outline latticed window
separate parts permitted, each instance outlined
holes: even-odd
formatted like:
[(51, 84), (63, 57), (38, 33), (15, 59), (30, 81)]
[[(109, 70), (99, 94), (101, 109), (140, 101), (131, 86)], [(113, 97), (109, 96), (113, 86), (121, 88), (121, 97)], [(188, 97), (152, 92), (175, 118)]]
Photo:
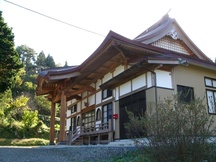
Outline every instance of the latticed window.
[(216, 114), (216, 79), (209, 78), (205, 78), (206, 94), (207, 101), (208, 107), (208, 109), (209, 113), (214, 114)]
[(90, 128), (90, 127), (95, 125), (95, 110), (93, 110), (89, 112), (83, 114), (82, 119), (83, 119), (83, 123), (82, 123), (84, 127), (85, 125), (85, 128)]

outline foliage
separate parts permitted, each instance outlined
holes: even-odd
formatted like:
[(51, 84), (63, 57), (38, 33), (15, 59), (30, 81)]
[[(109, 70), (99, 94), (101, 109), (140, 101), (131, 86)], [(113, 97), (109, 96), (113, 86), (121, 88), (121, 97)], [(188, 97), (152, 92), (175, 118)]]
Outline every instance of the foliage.
[[(192, 102), (187, 104), (179, 102), (175, 97), (173, 100), (167, 99), (165, 101), (158, 104), (150, 104), (144, 117), (137, 117), (130, 113), (129, 114), (130, 122), (126, 124), (126, 128), (131, 134), (138, 133), (133, 136), (135, 138), (147, 137), (142, 139), (136, 139), (137, 144), (140, 146), (146, 146), (145, 152), (158, 162), (171, 161), (182, 161), (195, 162), (205, 160), (212, 160), (213, 150), (213, 145), (214, 141), (209, 141), (215, 134), (215, 129), (213, 126), (213, 116), (208, 115), (206, 107), (203, 104), (203, 100), (197, 98)], [(147, 135), (143, 137), (143, 133)]]
[(36, 62), (35, 62), (38, 68), (41, 69), (45, 67), (46, 67), (46, 57), (43, 51), (41, 51), (37, 57), (37, 58)]
[(39, 121), (38, 116), (38, 112), (36, 111), (24, 111), (22, 118), (22, 123), (23, 121), (24, 127), (25, 129), (29, 129), (34, 126), (38, 124)]
[(51, 113), (51, 102), (47, 100), (48, 99), (43, 96), (35, 96), (34, 99), (34, 103), (37, 107), (38, 112), (41, 114), (46, 115), (50, 115)]
[(21, 96), (15, 99), (12, 99), (12, 95), (10, 90), (7, 90), (6, 93), (2, 94), (0, 94), (0, 114), (2, 121), (1, 119), (0, 124), (10, 124), (16, 120), (20, 120), (22, 115), (23, 111), (28, 109), (28, 107), (26, 106), (28, 99), (27, 97), (23, 96)]
[(49, 53), (45, 60), (46, 66), (50, 68), (54, 68), (55, 67), (55, 63), (53, 58)]
[(36, 146), (47, 145), (49, 144), (49, 140), (42, 139), (38, 138), (31, 138), (29, 139), (16, 139), (11, 142), (12, 145), (17, 146)]
[(49, 140), (47, 140), (39, 138), (22, 139), (12, 139), (0, 138), (0, 146), (13, 146), (11, 145), (16, 146), (38, 146), (47, 145), (49, 144)]
[(0, 32), (1, 30), (0, 37), (0, 92), (3, 92), (9, 88), (13, 87), (15, 83), (15, 78), (18, 71), (22, 66), (22, 65), (19, 59), (19, 56), (14, 47), (14, 34), (12, 33), (12, 29), (10, 29), (4, 21), (3, 16), (2, 18), (2, 13), (0, 10)]
[(35, 59), (37, 54), (36, 53), (34, 50), (34, 49), (31, 48), (26, 45), (22, 45), (17, 47), (16, 46), (16, 50), (19, 54), (22, 64), (23, 64), (27, 75), (29, 75), (29, 76), (36, 73)]
[[(14, 35), (11, 30), (4, 21), (1, 11), (0, 13), (0, 137), (16, 138), (29, 137), (39, 137), (44, 136), (46, 139), (49, 129), (43, 122), (38, 119), (38, 113), (46, 115), (50, 115), (50, 102), (42, 96), (39, 97), (35, 96), (35, 92), (37, 81), (36, 79), (41, 68), (50, 68), (55, 67), (55, 63), (53, 57), (49, 54), (46, 58), (43, 50), (38, 56), (34, 49), (31, 48), (26, 45), (21, 45), (15, 48), (14, 45)], [(58, 114), (60, 108), (56, 108)], [(39, 110), (37, 111), (33, 111), (31, 110)], [(45, 121), (47, 125), (47, 121)]]

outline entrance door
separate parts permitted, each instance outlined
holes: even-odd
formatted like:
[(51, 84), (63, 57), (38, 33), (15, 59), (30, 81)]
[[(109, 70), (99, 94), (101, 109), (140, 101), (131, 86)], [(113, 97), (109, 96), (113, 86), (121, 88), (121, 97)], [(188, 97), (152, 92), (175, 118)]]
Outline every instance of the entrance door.
[(127, 113), (126, 111), (130, 111), (134, 113), (136, 115), (143, 116), (146, 110), (146, 96), (145, 91), (141, 91), (141, 92), (136, 93), (126, 97), (119, 100), (120, 116), (120, 137), (121, 139), (125, 139), (128, 138), (127, 135), (128, 132), (127, 131), (125, 128), (125, 123), (130, 121)]

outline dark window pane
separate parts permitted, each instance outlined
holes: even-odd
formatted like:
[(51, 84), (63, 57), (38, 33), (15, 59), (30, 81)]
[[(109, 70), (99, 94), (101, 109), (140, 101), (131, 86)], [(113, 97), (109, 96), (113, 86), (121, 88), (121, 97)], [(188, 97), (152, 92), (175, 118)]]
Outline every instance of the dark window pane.
[(181, 102), (185, 102), (188, 103), (194, 100), (194, 89), (191, 87), (184, 86), (178, 85), (177, 86), (177, 90), (179, 99)]

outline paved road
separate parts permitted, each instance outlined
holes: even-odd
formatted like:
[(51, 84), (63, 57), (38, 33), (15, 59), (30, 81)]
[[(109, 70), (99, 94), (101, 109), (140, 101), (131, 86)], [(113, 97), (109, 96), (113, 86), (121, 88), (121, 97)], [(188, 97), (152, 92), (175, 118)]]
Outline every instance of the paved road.
[(0, 162), (95, 162), (99, 162), (103, 161), (105, 162), (109, 162), (110, 157), (117, 156), (122, 156), (129, 151), (136, 149), (133, 147), (119, 147), (97, 146), (54, 146), (32, 147), (1, 147), (0, 145)]

